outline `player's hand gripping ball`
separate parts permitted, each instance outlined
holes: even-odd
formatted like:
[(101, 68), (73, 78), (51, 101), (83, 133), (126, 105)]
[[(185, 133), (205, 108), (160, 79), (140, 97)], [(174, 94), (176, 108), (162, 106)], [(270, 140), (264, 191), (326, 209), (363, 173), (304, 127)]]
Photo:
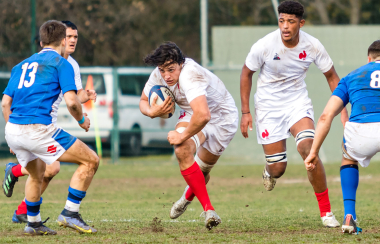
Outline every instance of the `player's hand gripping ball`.
[(160, 117), (166, 119), (172, 117), (175, 111), (175, 98), (173, 94), (167, 87), (160, 85), (156, 85), (152, 87), (149, 93), (149, 104), (151, 108), (153, 104), (156, 97), (157, 97), (156, 104), (156, 105), (160, 105), (163, 104), (166, 98), (169, 97), (173, 100), (171, 102), (173, 105), (172, 111), (161, 116)]

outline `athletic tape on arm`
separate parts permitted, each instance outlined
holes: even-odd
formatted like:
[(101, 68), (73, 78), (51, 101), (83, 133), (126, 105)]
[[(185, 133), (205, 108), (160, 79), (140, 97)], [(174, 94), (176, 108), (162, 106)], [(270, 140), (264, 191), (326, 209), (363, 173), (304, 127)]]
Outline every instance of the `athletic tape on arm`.
[(265, 157), (268, 165), (269, 164), (270, 164), (282, 162), (287, 162), (287, 156), (286, 151), (284, 152), (271, 155), (265, 155)]
[(304, 130), (298, 133), (295, 138), (296, 144), (297, 145), (302, 141), (306, 139), (314, 139), (315, 131), (316, 130), (310, 129), (306, 129), (308, 130)]
[[(189, 138), (191, 139), (195, 142), (196, 148), (197, 150), (200, 145), (200, 142), (198, 137), (197, 134)], [(179, 133), (183, 133), (183, 131), (187, 128), (185, 127), (180, 127), (175, 130)]]

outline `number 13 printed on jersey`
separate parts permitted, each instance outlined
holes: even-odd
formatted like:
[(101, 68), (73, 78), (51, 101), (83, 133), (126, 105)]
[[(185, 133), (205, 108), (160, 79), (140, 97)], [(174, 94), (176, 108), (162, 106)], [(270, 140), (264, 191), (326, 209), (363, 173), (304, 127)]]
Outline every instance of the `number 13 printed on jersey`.
[[(28, 88), (28, 87), (32, 86), (35, 81), (35, 75), (37, 71), (38, 65), (38, 63), (36, 62), (34, 62), (29, 65), (29, 63), (26, 63), (22, 65), (22, 70), (23, 70), (18, 87), (18, 89), (20, 89), (24, 86)], [(25, 80), (25, 76), (28, 69), (32, 69), (33, 70), (29, 73), (30, 81)]]

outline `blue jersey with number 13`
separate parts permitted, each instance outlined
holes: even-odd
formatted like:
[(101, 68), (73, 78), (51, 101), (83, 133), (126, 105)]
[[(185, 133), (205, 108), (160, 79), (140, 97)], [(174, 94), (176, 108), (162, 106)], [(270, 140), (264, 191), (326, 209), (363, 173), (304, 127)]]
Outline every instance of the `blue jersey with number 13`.
[(48, 125), (52, 123), (52, 118), (50, 114), (52, 110), (52, 105), (57, 99), (61, 91), (64, 93), (71, 90), (77, 91), (74, 78), (74, 71), (71, 64), (53, 49), (45, 48), (39, 53), (37, 53), (15, 66), (12, 70), (11, 77), (5, 90), (3, 93), (13, 98), (11, 109), (12, 113), (8, 121), (15, 124), (43, 124)]
[(380, 60), (375, 62), (371, 62), (350, 73), (340, 81), (337, 87), (334, 91), (332, 95), (340, 97), (345, 105), (350, 102), (352, 106), (351, 113), (349, 121), (352, 122), (363, 123), (380, 122)]

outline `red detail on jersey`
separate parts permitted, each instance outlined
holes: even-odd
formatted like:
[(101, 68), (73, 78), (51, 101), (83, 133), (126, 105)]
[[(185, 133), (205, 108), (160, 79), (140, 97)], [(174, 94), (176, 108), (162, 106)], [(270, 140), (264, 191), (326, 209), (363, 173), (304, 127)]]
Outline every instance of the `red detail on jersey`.
[(186, 116), (186, 112), (182, 112), (184, 113), (181, 113), (179, 119), (181, 119), (185, 117)]
[(54, 153), (57, 151), (57, 147), (54, 146), (54, 145), (50, 145), (52, 146), (49, 146), (47, 152)]
[(269, 137), (269, 133), (266, 129), (265, 132), (262, 132), (262, 136), (265, 140), (266, 137)]
[(305, 60), (307, 56), (306, 52), (304, 50), (303, 53), (300, 53), (299, 56), (300, 59)]

